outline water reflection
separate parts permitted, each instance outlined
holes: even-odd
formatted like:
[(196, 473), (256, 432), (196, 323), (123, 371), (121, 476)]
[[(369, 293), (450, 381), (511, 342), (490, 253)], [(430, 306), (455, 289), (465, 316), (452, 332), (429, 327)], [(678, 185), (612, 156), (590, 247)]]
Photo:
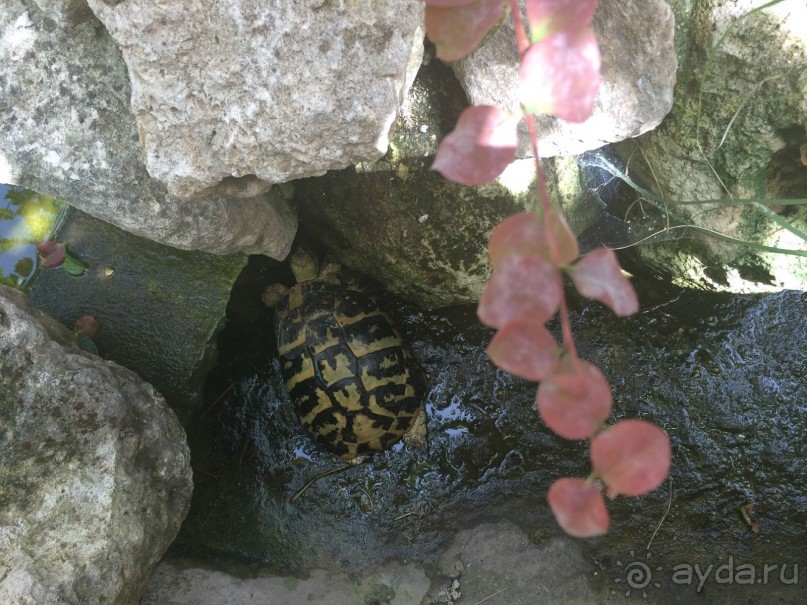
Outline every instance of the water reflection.
[(62, 203), (53, 198), (19, 187), (0, 184), (0, 284), (25, 289), (35, 274), (37, 263), (36, 244), (47, 239), (54, 228), (62, 210)]

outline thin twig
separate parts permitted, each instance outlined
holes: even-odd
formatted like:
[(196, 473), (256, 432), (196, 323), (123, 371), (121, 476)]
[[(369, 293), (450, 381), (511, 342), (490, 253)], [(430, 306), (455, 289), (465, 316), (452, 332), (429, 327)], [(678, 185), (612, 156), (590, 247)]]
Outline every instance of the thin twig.
[(426, 515), (430, 513), (430, 507), (425, 503), (421, 503), (417, 510), (412, 510), (408, 512), (402, 514), (394, 518), (393, 521), (400, 520), (407, 517), (415, 515), (421, 518)]
[(319, 480), (342, 472), (355, 466), (354, 464), (346, 464), (324, 472), (317, 475), (310, 480), (300, 489), (291, 496), (288, 503), (292, 503), (295, 501), (310, 487)]
[(188, 430), (192, 427), (198, 422), (208, 413), (231, 392), (235, 387), (235, 382), (232, 382), (205, 410), (186, 427), (186, 430)]
[(648, 552), (653, 541), (671, 508), (672, 496), (672, 491), (673, 481), (671, 476), (669, 479), (669, 494), (668, 505), (651, 537), (645, 550)]
[(738, 245), (766, 252), (807, 257), (807, 250), (787, 249), (763, 245), (751, 241), (734, 238), (713, 230), (689, 224), (672, 226), (667, 229), (662, 229), (635, 242), (622, 246), (615, 246), (610, 248), (614, 250), (626, 249), (640, 244), (651, 239), (660, 234), (682, 229), (695, 231), (705, 233), (716, 239), (732, 243)]
[(510, 589), (508, 588), (510, 587), (505, 587), (479, 601), (473, 605), (480, 605), (485, 602), (502, 593)]
[[(555, 236), (551, 222), (553, 209), (546, 187), (545, 176), (539, 154), (534, 117), (531, 113), (525, 115), (536, 166), (536, 173), (543, 214), (544, 226), (552, 264), (560, 268), (561, 262), (559, 244)], [(561, 323), (563, 344), (565, 350), (568, 354), (577, 373), (582, 371), (580, 367), (569, 319), (568, 308), (565, 296), (560, 296), (559, 311)]]

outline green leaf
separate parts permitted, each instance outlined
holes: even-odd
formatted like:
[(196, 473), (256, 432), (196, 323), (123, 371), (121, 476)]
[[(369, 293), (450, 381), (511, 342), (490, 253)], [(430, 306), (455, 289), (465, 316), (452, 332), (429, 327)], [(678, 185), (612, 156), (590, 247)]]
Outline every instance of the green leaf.
[(31, 275), (35, 267), (33, 257), (27, 256), (18, 260), (14, 267), (14, 272), (20, 276), (26, 278)]
[(63, 267), (66, 273), (74, 277), (81, 277), (86, 271), (87, 267), (80, 261), (68, 253), (66, 252)]
[(76, 334), (76, 343), (80, 349), (98, 356), (99, 352), (93, 340), (87, 336), (83, 334)]

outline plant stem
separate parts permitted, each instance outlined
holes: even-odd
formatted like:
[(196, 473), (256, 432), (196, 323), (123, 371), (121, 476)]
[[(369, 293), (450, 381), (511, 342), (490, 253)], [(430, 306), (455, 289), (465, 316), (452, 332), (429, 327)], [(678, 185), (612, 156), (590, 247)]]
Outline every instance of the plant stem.
[[(545, 177), (538, 151), (537, 138), (533, 114), (526, 113), (525, 118), (527, 123), (532, 150), (534, 155), (539, 192), (544, 218), (544, 224), (552, 263), (557, 267), (561, 266), (560, 252), (551, 221), (553, 209), (546, 187)], [(563, 347), (570, 356), (576, 373), (580, 373), (581, 369), (577, 355), (570, 323), (567, 303), (564, 295), (562, 293), (559, 308), (563, 342)]]
[(525, 28), (521, 19), (521, 15), (518, 0), (510, 0), (510, 5), (518, 51), (520, 56), (526, 51), (529, 46), (529, 40), (527, 36)]
[[(535, 162), (536, 176), (544, 219), (545, 229), (552, 263), (557, 267), (561, 266), (560, 252), (551, 221), (553, 209), (546, 187), (545, 176), (538, 151), (536, 130), (534, 116), (530, 113), (524, 112)], [(563, 347), (570, 356), (576, 373), (580, 373), (581, 369), (577, 355), (571, 328), (565, 295), (562, 294), (559, 307), (562, 331)], [(522, 20), (518, 0), (510, 0), (510, 4), (519, 55), (523, 55), (529, 46), (529, 40)]]

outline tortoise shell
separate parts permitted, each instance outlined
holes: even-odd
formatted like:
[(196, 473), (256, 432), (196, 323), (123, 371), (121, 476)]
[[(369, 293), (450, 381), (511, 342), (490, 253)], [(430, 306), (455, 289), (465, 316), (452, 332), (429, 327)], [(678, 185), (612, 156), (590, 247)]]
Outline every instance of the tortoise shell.
[(294, 285), (275, 310), (275, 332), (285, 385), (301, 423), (313, 440), (338, 457), (347, 460), (385, 450), (401, 439), (414, 421), (420, 406), (422, 378), (389, 318), (380, 310), (376, 301), (352, 275), (336, 272)]

